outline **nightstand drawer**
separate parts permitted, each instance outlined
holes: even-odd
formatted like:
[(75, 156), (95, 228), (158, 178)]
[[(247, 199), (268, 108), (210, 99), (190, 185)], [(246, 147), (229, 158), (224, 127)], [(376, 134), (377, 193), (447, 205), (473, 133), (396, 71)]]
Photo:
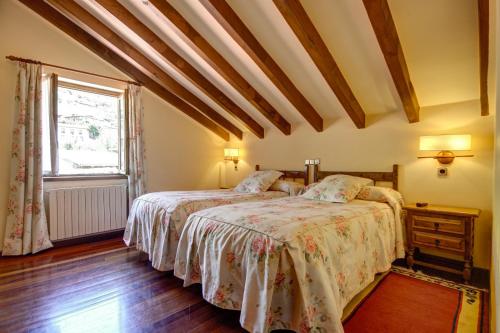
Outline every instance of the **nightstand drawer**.
[(465, 233), (465, 225), (463, 220), (455, 219), (447, 219), (436, 217), (430, 216), (426, 216), (412, 215), (412, 227), (420, 229), (445, 232), (454, 233), (462, 235)]
[(413, 242), (417, 245), (436, 248), (440, 249), (463, 253), (465, 249), (465, 242), (463, 238), (448, 237), (443, 235), (414, 231), (413, 236)]

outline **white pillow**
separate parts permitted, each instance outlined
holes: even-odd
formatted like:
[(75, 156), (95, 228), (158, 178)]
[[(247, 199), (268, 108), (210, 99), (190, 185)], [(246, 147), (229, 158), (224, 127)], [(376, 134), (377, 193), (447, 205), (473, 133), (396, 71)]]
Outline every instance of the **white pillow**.
[(296, 196), (300, 194), (305, 187), (305, 185), (292, 181), (282, 180), (278, 179), (273, 183), (269, 189), (269, 190), (274, 191), (280, 191), (288, 193), (291, 196)]
[(283, 173), (275, 170), (265, 170), (263, 171), (255, 171), (242, 181), (235, 187), (234, 191), (238, 192), (247, 193), (257, 193), (267, 191), (274, 182), (283, 175)]
[(318, 184), (311, 188), (302, 195), (304, 198), (332, 202), (345, 203), (354, 199), (361, 189), (365, 186), (371, 186), (374, 182), (370, 179), (339, 174), (326, 177)]

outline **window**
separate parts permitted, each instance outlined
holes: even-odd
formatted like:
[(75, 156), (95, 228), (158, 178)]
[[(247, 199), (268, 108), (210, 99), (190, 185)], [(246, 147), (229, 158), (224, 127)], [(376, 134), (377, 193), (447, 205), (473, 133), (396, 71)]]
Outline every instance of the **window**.
[[(52, 83), (47, 90), (43, 125), (43, 155), (44, 175), (51, 176), (125, 174), (124, 133), (125, 124), (124, 105), (124, 91), (57, 77), (53, 74)], [(48, 101), (53, 101), (51, 105)]]

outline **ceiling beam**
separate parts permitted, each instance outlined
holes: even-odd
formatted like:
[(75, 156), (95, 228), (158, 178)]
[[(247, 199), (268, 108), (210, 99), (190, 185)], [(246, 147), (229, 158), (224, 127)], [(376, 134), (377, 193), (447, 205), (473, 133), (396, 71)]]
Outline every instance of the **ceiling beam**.
[(361, 106), (352, 91), (329, 50), (304, 9), (298, 0), (273, 0), (274, 3), (309, 55), (338, 99), (357, 128), (365, 128), (365, 114)]
[(479, 41), (480, 63), (480, 91), (481, 113), (482, 116), (486, 116), (489, 115), (488, 88), (488, 74), (489, 52), (489, 0), (478, 0), (479, 31)]
[(403, 51), (387, 0), (363, 0), (364, 4), (379, 44), (392, 77), (397, 90), (402, 102), (404, 110), (410, 123), (419, 122), (419, 105), (410, 77)]
[[(259, 138), (264, 138), (264, 129), (249, 115), (230, 99), (208, 79), (176, 52), (155, 35), (152, 31), (133, 15), (128, 12), (128, 10), (116, 1), (102, 1), (108, 11), (117, 18), (142, 39), (152, 47), (174, 68), (188, 80), (208, 96), (221, 107), (244, 123), (245, 126)], [(75, 17), (94, 31), (105, 31), (94, 21), (101, 22), (97, 19), (93, 20), (86, 18), (82, 18), (79, 13), (75, 13)], [(71, 11), (76, 11), (77, 4), (72, 0), (49, 0), (57, 3)]]
[(228, 132), (178, 97), (173, 94), (134, 66), (118, 54), (113, 51), (70, 20), (49, 5), (42, 1), (22, 0), (18, 0), (22, 3), (49, 22), (58, 28), (103, 59), (124, 73), (142, 84), (165, 101), (227, 141), (230, 139)]
[(200, 0), (204, 6), (226, 31), (252, 59), (273, 83), (310, 124), (319, 132), (323, 131), (323, 119), (295, 86), (288, 77), (254, 36), (228, 4), (223, 0)]
[[(289, 122), (234, 69), (229, 62), (204, 39), (175, 8), (166, 1), (162, 0), (150, 0), (149, 2), (157, 8), (169, 22), (175, 27), (173, 30), (185, 43), (189, 45), (194, 52), (201, 57), (234, 88), (244, 97), (263, 115), (282, 132), (286, 135), (291, 134), (291, 126)], [(142, 23), (134, 17), (121, 5), (116, 5), (116, 0), (98, 0), (96, 1), (124, 23), (135, 27)], [(152, 42), (151, 45), (156, 48), (163, 48), (163, 41), (147, 28), (140, 28), (137, 33), (142, 34), (144, 38)]]
[[(48, 0), (48, 3), (52, 5), (57, 9), (68, 16), (73, 20), (81, 23), (84, 30), (91, 34), (95, 34), (106, 40), (106, 42), (115, 47), (132, 59), (136, 63), (154, 76), (161, 83), (168, 88), (174, 89), (176, 94), (182, 95), (186, 102), (198, 105), (202, 107), (201, 112), (209, 112), (209, 117), (218, 122), (221, 121), (223, 126), (239, 137), (242, 136), (241, 131), (224, 118), (218, 113), (207, 106), (196, 97), (162, 69), (143, 54), (113, 31), (73, 0)], [(254, 132), (258, 137), (262, 137), (264, 131), (262, 127), (254, 122), (250, 130)]]

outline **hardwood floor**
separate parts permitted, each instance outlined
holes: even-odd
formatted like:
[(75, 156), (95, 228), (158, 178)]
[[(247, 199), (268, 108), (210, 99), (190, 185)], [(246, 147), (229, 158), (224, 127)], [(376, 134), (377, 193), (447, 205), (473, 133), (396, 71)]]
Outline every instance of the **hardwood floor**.
[(153, 269), (147, 260), (140, 260), (140, 254), (136, 251), (125, 247), (122, 240), (119, 238), (110, 240), (51, 249), (38, 254), (19, 257), (0, 257), (0, 333), (7, 332), (141, 332), (245, 332), (239, 325), (239, 312), (223, 310), (212, 305), (202, 299), (200, 286), (182, 287), (182, 281), (174, 277), (172, 272), (161, 273)]
[(182, 287), (182, 281), (174, 277), (172, 272), (164, 273), (152, 269), (147, 261), (140, 261), (138, 251), (125, 248), (120, 239), (99, 242), (49, 250), (39, 254), (22, 257), (0, 257), (0, 332), (180, 332), (245, 332), (239, 325), (239, 313), (217, 308), (202, 300), (200, 286)]

